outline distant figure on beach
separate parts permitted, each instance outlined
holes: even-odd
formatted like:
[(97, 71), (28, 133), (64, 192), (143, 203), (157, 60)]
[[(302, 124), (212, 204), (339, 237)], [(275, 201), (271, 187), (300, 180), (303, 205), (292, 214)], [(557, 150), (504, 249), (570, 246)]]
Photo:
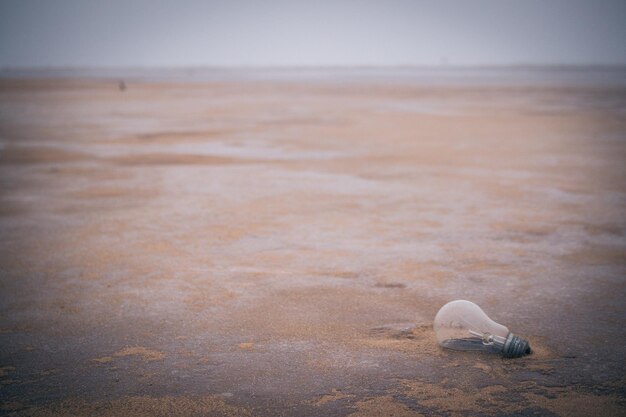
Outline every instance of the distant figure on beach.
[(127, 87), (126, 86), (125, 82), (122, 80), (120, 80), (118, 84), (118, 86), (119, 90), (123, 92), (124, 91), (125, 91)]

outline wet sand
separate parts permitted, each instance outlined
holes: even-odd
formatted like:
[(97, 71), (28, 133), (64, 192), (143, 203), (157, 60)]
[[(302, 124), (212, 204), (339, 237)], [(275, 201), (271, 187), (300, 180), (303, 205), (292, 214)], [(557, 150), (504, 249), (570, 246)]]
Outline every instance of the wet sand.
[[(2, 79), (0, 85), (0, 414), (21, 416), (74, 415), (356, 416), (626, 415), (625, 347), (626, 289), (626, 87), (594, 85), (427, 85), (408, 83), (230, 79), (199, 82), (129, 82), (123, 93), (114, 79)], [(458, 297), (474, 301), (497, 321), (530, 340), (534, 355), (512, 361), (484, 354), (443, 351), (437, 346), (431, 325), (439, 306)]]

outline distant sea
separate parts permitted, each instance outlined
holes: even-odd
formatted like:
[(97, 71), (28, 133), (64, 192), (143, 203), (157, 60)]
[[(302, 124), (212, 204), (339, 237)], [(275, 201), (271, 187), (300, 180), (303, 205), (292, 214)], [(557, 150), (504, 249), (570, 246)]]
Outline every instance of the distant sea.
[(6, 68), (0, 69), (0, 78), (37, 78), (125, 80), (139, 82), (200, 82), (223, 81), (282, 81), (287, 82), (392, 83), (434, 86), (473, 86), (490, 85), (539, 86), (543, 85), (584, 86), (607, 86), (626, 87), (626, 66), (521, 66), (499, 67), (465, 67), (441, 66), (437, 67), (280, 67), (233, 67), (155, 68)]

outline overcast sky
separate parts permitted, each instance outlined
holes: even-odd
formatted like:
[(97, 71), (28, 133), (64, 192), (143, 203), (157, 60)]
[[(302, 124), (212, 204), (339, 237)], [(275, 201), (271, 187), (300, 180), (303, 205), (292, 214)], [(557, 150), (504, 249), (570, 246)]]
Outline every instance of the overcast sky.
[(225, 1), (61, 0), (0, 0), (0, 66), (96, 66), (117, 67), (140, 66), (265, 66), (426, 65), (438, 65), (445, 62), (454, 65), (565, 64), (626, 64), (626, 0), (448, 0), (424, 1), (416, 0), (310, 1), (236, 0)]

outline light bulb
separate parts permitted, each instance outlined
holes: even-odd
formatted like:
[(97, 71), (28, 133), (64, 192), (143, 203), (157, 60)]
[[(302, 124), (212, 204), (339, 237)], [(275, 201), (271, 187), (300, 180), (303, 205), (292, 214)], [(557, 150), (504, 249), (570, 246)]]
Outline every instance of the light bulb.
[(434, 319), (434, 329), (438, 342), (442, 347), (455, 350), (472, 351), (482, 351), (499, 353), (508, 358), (520, 357), (532, 353), (528, 341), (517, 336), (510, 332), (508, 328), (490, 319), (477, 304), (465, 300), (457, 300), (448, 303), (441, 308)]

